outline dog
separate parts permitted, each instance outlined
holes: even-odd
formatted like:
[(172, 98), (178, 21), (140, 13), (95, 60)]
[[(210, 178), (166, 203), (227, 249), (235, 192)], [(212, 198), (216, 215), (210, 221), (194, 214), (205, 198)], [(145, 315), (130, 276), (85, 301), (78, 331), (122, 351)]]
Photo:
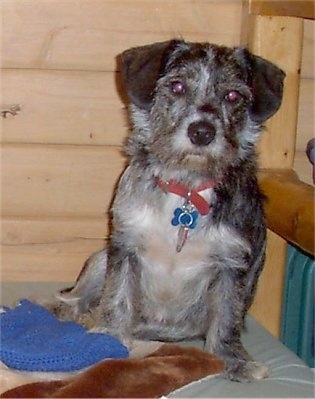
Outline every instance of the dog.
[(172, 40), (128, 49), (121, 56), (122, 77), (128, 97), (132, 129), (125, 145), (129, 163), (119, 181), (111, 209), (112, 229), (107, 247), (87, 260), (73, 288), (61, 292), (50, 308), (59, 318), (75, 320), (91, 328), (98, 328), (124, 340), (165, 341), (172, 342), (203, 337), (206, 350), (225, 360), (225, 377), (237, 381), (249, 381), (265, 377), (268, 372), (266, 366), (252, 359), (241, 343), (241, 333), (246, 313), (252, 302), (265, 257), (266, 226), (263, 208), (264, 197), (257, 184), (257, 158), (255, 147), (265, 121), (277, 111), (281, 103), (285, 73), (275, 65), (241, 47), (232, 48), (208, 43), (192, 43), (181, 40)]

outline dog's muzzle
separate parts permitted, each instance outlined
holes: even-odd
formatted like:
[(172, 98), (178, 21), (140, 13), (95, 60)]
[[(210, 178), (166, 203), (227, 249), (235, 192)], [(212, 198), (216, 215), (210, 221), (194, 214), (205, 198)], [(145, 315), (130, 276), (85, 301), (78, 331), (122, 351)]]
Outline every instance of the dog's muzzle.
[(192, 144), (199, 146), (205, 146), (210, 144), (213, 140), (215, 136), (215, 130), (214, 126), (210, 123), (205, 121), (198, 121), (190, 124), (188, 128), (188, 136)]

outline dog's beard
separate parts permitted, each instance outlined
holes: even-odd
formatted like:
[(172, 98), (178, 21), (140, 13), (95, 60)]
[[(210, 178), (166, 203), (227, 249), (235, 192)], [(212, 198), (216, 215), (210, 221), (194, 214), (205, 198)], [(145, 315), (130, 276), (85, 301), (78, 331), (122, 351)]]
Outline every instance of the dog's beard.
[(219, 154), (212, 154), (211, 149), (199, 149), (197, 148), (192, 151), (186, 150), (177, 151), (175, 150), (171, 150), (170, 147), (162, 148), (156, 142), (156, 145), (152, 145), (150, 150), (151, 154), (157, 161), (155, 165), (159, 164), (161, 169), (172, 171), (175, 175), (180, 172), (189, 175), (195, 175), (206, 178), (212, 178), (216, 180), (221, 180), (225, 173), (232, 163), (236, 162), (236, 155), (237, 151), (232, 147)]

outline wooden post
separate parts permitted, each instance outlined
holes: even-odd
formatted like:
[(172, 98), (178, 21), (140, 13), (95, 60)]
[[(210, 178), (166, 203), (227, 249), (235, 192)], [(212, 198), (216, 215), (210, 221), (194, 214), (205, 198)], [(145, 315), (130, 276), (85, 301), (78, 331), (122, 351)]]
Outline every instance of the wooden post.
[(283, 99), (282, 105), (280, 109), (266, 124), (266, 130), (262, 136), (259, 148), (260, 158), (260, 166), (264, 168), (292, 168), (295, 150), (299, 92), (300, 72), (302, 51), (303, 29), (303, 20), (299, 18), (262, 16), (251, 15), (249, 18), (249, 25), (247, 46), (253, 53), (263, 57), (273, 62), (285, 71), (286, 75)]
[[(275, 16), (247, 15), (245, 23), (246, 31), (246, 39), (242, 41), (250, 51), (273, 62), (285, 71), (286, 75), (282, 105), (278, 112), (266, 123), (266, 129), (262, 136), (259, 146), (259, 164), (260, 168), (285, 169), (292, 169), (295, 151), (300, 73), (303, 33), (303, 20), (299, 18)], [(285, 268), (287, 242), (280, 237), (268, 230), (268, 242), (265, 267), (261, 277), (254, 302), (249, 312), (270, 331), (274, 336), (279, 337), (281, 324), (282, 292)]]

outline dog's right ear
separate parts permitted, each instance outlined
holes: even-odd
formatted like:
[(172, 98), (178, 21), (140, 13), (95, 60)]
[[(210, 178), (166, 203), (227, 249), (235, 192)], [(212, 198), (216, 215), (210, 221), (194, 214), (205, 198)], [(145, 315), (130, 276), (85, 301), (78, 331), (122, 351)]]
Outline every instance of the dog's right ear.
[(122, 74), (127, 93), (132, 103), (143, 109), (150, 109), (157, 81), (162, 73), (164, 64), (167, 62), (168, 55), (175, 47), (179, 41), (175, 40), (163, 42), (133, 48), (129, 49), (122, 53), (121, 57), (122, 63)]

